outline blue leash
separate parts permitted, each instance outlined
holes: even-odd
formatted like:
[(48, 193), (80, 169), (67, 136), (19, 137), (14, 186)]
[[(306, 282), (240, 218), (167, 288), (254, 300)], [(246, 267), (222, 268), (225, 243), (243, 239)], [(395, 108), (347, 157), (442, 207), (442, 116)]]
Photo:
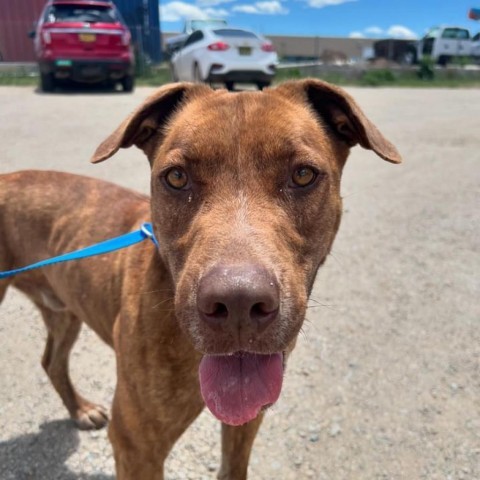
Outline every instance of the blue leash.
[(36, 263), (20, 268), (4, 272), (0, 272), (0, 279), (6, 278), (31, 270), (58, 263), (90, 257), (107, 253), (122, 249), (141, 242), (148, 238), (158, 247), (160, 247), (154, 235), (151, 223), (143, 223), (140, 229), (78, 250), (40, 261)]

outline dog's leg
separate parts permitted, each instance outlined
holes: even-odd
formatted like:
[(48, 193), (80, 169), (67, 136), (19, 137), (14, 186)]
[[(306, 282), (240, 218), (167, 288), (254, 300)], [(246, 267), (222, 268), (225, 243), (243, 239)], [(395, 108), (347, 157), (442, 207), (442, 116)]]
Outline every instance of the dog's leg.
[(48, 331), (47, 341), (42, 360), (42, 365), (55, 389), (59, 394), (68, 411), (80, 429), (97, 429), (105, 426), (108, 420), (107, 411), (102, 407), (90, 402), (77, 393), (70, 380), (68, 368), (69, 355), (72, 347), (78, 336), (81, 326), (81, 322), (74, 315), (67, 311), (55, 312), (37, 304), (41, 312)]
[[(163, 403), (152, 403), (148, 401), (150, 392), (144, 391), (136, 391), (144, 398), (132, 398), (128, 392), (124, 389), (121, 381), (117, 386), (112, 409), (112, 416), (109, 426), (109, 437), (113, 447), (115, 459), (117, 480), (136, 480), (140, 479), (157, 480), (164, 480), (164, 463), (171, 449), (178, 439), (200, 413), (204, 406), (198, 391), (198, 387), (186, 378), (187, 389), (183, 386), (176, 390), (168, 390), (168, 399)], [(155, 393), (160, 397), (162, 391)]]
[(222, 461), (220, 470), (218, 476), (218, 480), (243, 480), (247, 478), (248, 463), (253, 443), (263, 418), (262, 414), (255, 419), (244, 425), (237, 427), (222, 424)]

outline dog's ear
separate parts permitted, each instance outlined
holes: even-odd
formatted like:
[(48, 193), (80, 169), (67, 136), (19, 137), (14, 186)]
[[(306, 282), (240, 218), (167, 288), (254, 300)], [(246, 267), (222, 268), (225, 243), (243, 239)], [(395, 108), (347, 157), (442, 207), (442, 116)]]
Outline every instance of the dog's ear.
[(402, 159), (395, 146), (387, 140), (372, 122), (366, 116), (350, 95), (342, 89), (328, 83), (315, 79), (304, 79), (306, 80), (286, 82), (273, 90), (293, 100), (306, 102), (335, 133), (351, 147), (358, 144), (364, 148), (373, 150), (378, 156), (392, 163), (401, 163)]
[(200, 85), (189, 83), (174, 83), (160, 88), (144, 102), (141, 106), (122, 122), (119, 127), (98, 146), (91, 160), (92, 164), (101, 162), (111, 157), (121, 148), (126, 148), (135, 145), (148, 154), (149, 140), (153, 140), (154, 134), (159, 133), (172, 114), (185, 102), (198, 95), (205, 95), (213, 91), (205, 85)]

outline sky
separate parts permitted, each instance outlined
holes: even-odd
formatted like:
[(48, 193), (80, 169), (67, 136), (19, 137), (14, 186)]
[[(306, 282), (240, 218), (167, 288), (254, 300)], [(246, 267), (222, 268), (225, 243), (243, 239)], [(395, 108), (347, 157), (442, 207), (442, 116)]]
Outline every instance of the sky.
[(211, 18), (225, 18), (230, 25), (249, 29), (268, 36), (268, 34), (318, 36), (362, 37), (371, 38), (420, 38), (430, 28), (436, 25), (451, 25), (468, 27), (473, 33), (480, 31), (480, 21), (469, 20), (467, 15), (470, 8), (480, 8), (480, 0), (295, 0), (160, 0), (160, 11), (161, 27), (164, 32), (177, 32), (182, 30), (184, 19)]

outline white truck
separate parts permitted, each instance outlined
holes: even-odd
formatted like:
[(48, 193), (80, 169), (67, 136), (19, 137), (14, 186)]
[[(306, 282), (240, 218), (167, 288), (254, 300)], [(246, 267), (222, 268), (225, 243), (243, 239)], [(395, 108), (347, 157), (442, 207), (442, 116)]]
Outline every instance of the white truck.
[(414, 56), (413, 60), (419, 61), (428, 56), (435, 62), (445, 66), (455, 58), (471, 58), (477, 55), (478, 48), (475, 41), (472, 38), (469, 30), (463, 27), (449, 26), (433, 27), (422, 39), (417, 42), (416, 49), (412, 52)]

